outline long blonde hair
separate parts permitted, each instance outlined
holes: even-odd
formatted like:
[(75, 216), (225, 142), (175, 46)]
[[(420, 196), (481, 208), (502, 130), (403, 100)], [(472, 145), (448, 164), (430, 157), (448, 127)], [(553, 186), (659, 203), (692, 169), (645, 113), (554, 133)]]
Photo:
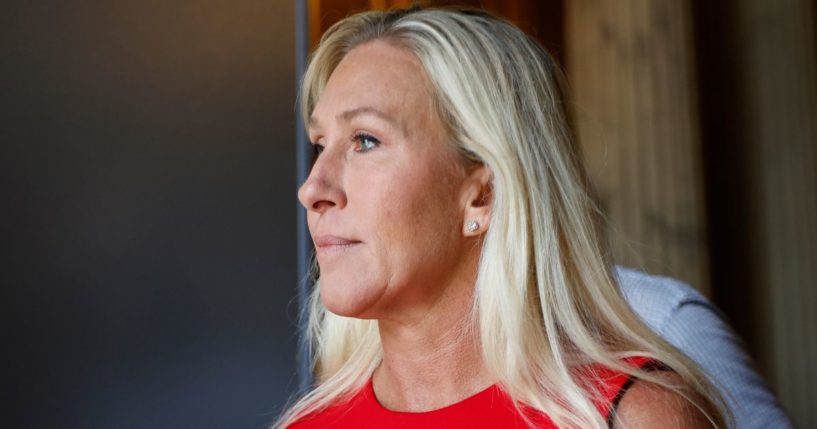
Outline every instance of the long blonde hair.
[[(483, 12), (459, 9), (414, 9), (359, 13), (337, 23), (325, 33), (305, 73), (301, 95), (304, 119), (309, 118), (335, 67), (352, 48), (372, 40), (384, 40), (412, 51), (423, 66), (435, 93), (438, 113), (448, 131), (450, 139), (464, 157), (486, 165), (492, 173), (492, 208), (490, 224), (483, 242), (474, 295), (474, 319), (485, 364), (515, 402), (544, 412), (561, 428), (604, 428), (606, 422), (593, 403), (592, 376), (575, 370), (589, 363), (598, 363), (668, 387), (691, 399), (688, 391), (644, 371), (622, 364), (621, 358), (637, 355), (655, 358), (680, 375), (690, 390), (704, 399), (696, 404), (715, 426), (724, 426), (718, 396), (697, 367), (640, 322), (620, 295), (598, 222), (599, 216), (585, 182), (585, 174), (577, 157), (566, 114), (559, 67), (545, 50), (512, 24)], [(273, 426), (278, 429), (351, 396), (363, 386), (381, 360), (382, 350), (376, 321), (341, 317), (328, 312), (320, 302), (317, 283), (310, 303), (308, 340), (312, 347), (317, 385), (285, 412)]]

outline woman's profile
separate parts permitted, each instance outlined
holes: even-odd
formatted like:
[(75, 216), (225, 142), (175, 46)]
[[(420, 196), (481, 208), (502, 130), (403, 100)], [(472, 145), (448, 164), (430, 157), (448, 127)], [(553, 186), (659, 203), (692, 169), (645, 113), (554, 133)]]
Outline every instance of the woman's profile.
[(566, 116), (559, 69), (546, 51), (512, 24), (482, 12), (448, 9), (410, 9), (356, 14), (328, 29), (310, 62), (302, 87), (303, 115), (317, 159), (299, 193), (317, 252), (316, 285), (309, 312), (316, 386), (283, 414), (275, 428), (444, 427), (536, 427), (540, 428), (669, 427), (725, 427), (719, 396), (696, 366), (641, 323), (622, 298)]

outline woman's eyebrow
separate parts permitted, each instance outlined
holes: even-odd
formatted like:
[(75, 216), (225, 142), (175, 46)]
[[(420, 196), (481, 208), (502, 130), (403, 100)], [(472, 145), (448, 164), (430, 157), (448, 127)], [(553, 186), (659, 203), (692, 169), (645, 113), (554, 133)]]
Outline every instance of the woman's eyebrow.
[(363, 106), (345, 111), (337, 115), (338, 119), (344, 122), (350, 122), (354, 117), (368, 115), (373, 116), (387, 123), (394, 128), (400, 131), (404, 136), (408, 136), (408, 131), (403, 122), (380, 109), (370, 106)]
[(351, 121), (354, 117), (364, 115), (370, 115), (375, 116), (384, 121), (389, 122), (396, 125), (397, 123), (393, 118), (384, 112), (374, 107), (368, 106), (364, 106), (345, 111), (337, 115), (337, 119), (347, 122)]
[[(374, 116), (386, 122), (405, 133), (406, 131), (400, 122), (388, 114), (377, 108), (370, 106), (363, 106), (341, 112), (335, 117), (340, 121), (345, 122), (349, 122), (356, 117), (367, 115)], [(313, 116), (309, 117), (308, 126), (309, 129), (320, 128), (319, 120)]]

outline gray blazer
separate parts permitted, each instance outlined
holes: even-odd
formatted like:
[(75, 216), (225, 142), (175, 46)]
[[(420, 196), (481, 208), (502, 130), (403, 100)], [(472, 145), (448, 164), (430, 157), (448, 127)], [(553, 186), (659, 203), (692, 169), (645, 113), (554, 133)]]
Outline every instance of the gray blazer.
[(722, 393), (733, 415), (736, 428), (793, 428), (792, 423), (753, 366), (750, 358), (743, 349), (741, 341), (721, 317), (717, 309), (701, 294), (682, 282), (669, 278), (648, 275), (634, 270), (618, 267), (617, 271), (621, 292), (636, 314), (653, 330), (701, 366), (711, 377)]

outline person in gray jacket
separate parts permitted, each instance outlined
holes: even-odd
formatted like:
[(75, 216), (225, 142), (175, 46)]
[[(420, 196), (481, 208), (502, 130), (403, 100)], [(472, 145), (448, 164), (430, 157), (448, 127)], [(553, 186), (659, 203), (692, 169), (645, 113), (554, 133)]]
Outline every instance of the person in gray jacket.
[(793, 428), (792, 423), (760, 375), (754, 370), (751, 359), (744, 350), (741, 341), (720, 315), (719, 311), (702, 295), (688, 285), (672, 278), (649, 275), (635, 270), (618, 267), (617, 271), (620, 290), (634, 311), (650, 328), (701, 366), (710, 376), (721, 392), (733, 416), (735, 427), (740, 429), (763, 428)]

